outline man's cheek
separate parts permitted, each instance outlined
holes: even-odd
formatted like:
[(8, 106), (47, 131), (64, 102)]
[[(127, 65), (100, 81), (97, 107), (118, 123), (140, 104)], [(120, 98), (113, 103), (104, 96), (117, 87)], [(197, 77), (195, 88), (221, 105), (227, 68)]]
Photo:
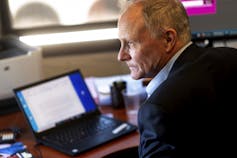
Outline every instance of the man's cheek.
[(129, 53), (131, 56), (135, 56), (136, 55), (135, 51), (136, 53), (136, 49), (132, 48), (129, 48)]

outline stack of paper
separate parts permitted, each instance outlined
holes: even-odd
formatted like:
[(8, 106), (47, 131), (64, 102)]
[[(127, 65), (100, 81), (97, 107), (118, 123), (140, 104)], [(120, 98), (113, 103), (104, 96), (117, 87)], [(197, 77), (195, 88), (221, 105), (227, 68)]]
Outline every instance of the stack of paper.
[(142, 80), (133, 80), (128, 73), (124, 75), (120, 75), (101, 77), (88, 77), (86, 78), (86, 82), (91, 93), (95, 101), (98, 105), (111, 105), (111, 97), (110, 88), (115, 81), (126, 81), (127, 85), (128, 86), (132, 86), (136, 87), (138, 85), (142, 85)]

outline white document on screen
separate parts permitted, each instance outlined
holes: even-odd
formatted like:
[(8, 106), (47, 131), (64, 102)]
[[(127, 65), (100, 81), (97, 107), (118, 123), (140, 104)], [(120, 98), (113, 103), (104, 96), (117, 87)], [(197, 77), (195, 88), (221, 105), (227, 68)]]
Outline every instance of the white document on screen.
[(75, 90), (74, 89), (70, 80), (68, 77), (63, 77), (63, 78), (53, 81), (47, 83), (39, 86), (33, 87), (29, 89), (22, 92), (22, 93), (34, 119), (37, 125), (38, 129), (38, 131), (42, 131), (49, 128), (54, 126), (59, 122), (80, 114), (85, 112), (85, 110)]

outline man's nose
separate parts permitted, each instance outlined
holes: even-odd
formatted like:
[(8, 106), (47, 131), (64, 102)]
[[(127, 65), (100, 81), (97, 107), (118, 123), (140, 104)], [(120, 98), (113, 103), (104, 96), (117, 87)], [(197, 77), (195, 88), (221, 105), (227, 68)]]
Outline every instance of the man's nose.
[(124, 49), (120, 49), (117, 57), (118, 61), (126, 61), (131, 59), (131, 57), (128, 52), (127, 53)]

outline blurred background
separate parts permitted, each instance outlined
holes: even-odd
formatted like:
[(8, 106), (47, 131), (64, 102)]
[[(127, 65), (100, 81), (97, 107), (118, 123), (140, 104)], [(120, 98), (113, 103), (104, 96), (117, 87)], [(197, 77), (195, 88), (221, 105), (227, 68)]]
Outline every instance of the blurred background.
[[(41, 47), (43, 56), (42, 65), (43, 73), (45, 77), (64, 72), (79, 67), (85, 76), (105, 76), (119, 74), (125, 74), (129, 72), (125, 65), (117, 61), (117, 55), (120, 44), (117, 38), (117, 20), (122, 9), (126, 6), (127, 0), (17, 0), (0, 0), (0, 38), (12, 37), (31, 46)], [(224, 46), (237, 47), (236, 41), (237, 33), (237, 22), (235, 18), (237, 2), (236, 0), (181, 0), (185, 6), (189, 15), (193, 37), (193, 41), (204, 47), (213, 46)]]

